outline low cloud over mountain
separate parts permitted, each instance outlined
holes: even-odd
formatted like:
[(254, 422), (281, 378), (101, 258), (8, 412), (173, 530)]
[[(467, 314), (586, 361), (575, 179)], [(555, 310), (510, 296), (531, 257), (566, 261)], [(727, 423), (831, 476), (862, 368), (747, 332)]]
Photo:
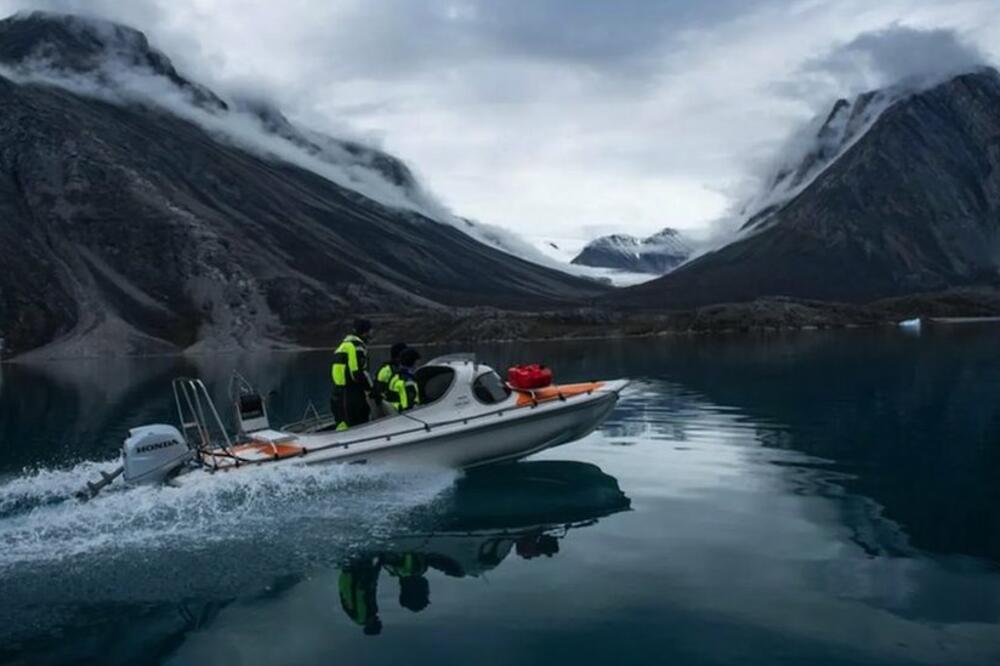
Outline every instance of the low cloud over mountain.
[(878, 91), (835, 103), (817, 132), (813, 150), (806, 151), (802, 164), (779, 173), (770, 205), (751, 216), (740, 239), (694, 260), (665, 277), (634, 288), (615, 301), (659, 307), (688, 307), (710, 303), (744, 301), (767, 296), (791, 296), (822, 300), (865, 301), (887, 296), (942, 289), (952, 286), (996, 282), (1000, 276), (1000, 156), (1000, 74), (992, 68), (979, 68), (918, 92)]

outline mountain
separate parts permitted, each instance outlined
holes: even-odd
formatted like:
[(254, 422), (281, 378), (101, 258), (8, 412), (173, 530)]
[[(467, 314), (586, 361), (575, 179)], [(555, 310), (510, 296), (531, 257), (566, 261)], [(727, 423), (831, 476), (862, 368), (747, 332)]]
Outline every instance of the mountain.
[[(821, 116), (791, 137), (764, 188), (744, 204), (741, 214), (745, 219), (742, 230), (760, 229), (767, 225), (774, 214), (801, 192), (820, 174), (860, 137), (864, 135), (878, 117), (895, 98), (894, 90), (866, 92), (852, 100), (839, 99), (825, 116)], [(822, 120), (817, 129), (816, 123)]]
[(753, 211), (739, 238), (721, 249), (702, 255), (669, 274), (616, 295), (614, 301), (635, 306), (679, 308), (776, 296), (855, 302), (997, 281), (1000, 253), (1000, 74), (986, 67), (909, 94), (869, 94), (851, 102), (839, 101), (798, 166), (780, 173), (770, 193), (770, 203)]
[(596, 295), (603, 287), (526, 261), (483, 244), (456, 228), (445, 210), (424, 193), (405, 164), (382, 151), (300, 128), (267, 103), (230, 100), (185, 77), (137, 31), (117, 24), (65, 15), (32, 12), (0, 21), (0, 265), (0, 355), (11, 356), (46, 345), (47, 355), (153, 352), (271, 345), (291, 341), (333, 342), (320, 334), (359, 313), (452, 312), (455, 307), (544, 308)]
[(570, 263), (587, 266), (609, 268), (632, 272), (662, 274), (670, 271), (688, 259), (693, 250), (678, 230), (666, 228), (661, 231), (645, 239), (623, 234), (617, 234), (599, 237), (587, 244), (577, 256)]

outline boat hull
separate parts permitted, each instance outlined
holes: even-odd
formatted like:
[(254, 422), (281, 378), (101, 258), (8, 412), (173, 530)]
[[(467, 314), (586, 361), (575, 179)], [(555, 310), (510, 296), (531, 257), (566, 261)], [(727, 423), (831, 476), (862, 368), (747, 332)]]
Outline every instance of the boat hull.
[(536, 452), (580, 439), (594, 430), (614, 408), (618, 396), (614, 393), (606, 393), (576, 405), (569, 405), (557, 410), (540, 411), (524, 418), (497, 418), (495, 422), (451, 432), (435, 432), (443, 429), (433, 428), (425, 436), (405, 444), (378, 446), (353, 452), (349, 450), (323, 458), (321, 453), (314, 459), (305, 459), (306, 464), (320, 464), (334, 462), (361, 464), (374, 463), (400, 463), (411, 465), (456, 468), (465, 469), (499, 462), (519, 459)]

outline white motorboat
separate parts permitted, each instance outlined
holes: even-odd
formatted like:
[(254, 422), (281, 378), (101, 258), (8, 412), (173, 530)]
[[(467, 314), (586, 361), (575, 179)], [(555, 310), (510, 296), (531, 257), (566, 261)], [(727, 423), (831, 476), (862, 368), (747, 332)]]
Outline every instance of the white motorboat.
[(622, 379), (547, 386), (536, 389), (517, 389), (504, 382), (491, 367), (477, 362), (472, 355), (451, 355), (434, 359), (416, 371), (422, 404), (411, 410), (340, 431), (331, 417), (319, 417), (272, 429), (264, 400), (243, 382), (243, 389), (234, 397), (238, 434), (229, 435), (202, 380), (182, 378), (173, 382), (180, 427), (161, 424), (133, 428), (122, 448), (122, 466), (95, 483), (89, 483), (84, 495), (93, 495), (121, 474), (128, 484), (157, 483), (186, 484), (206, 475), (243, 471), (266, 465), (345, 463), (400, 463), (465, 469), (501, 461), (520, 459), (532, 453), (578, 439), (592, 432), (611, 412), (628, 381)]

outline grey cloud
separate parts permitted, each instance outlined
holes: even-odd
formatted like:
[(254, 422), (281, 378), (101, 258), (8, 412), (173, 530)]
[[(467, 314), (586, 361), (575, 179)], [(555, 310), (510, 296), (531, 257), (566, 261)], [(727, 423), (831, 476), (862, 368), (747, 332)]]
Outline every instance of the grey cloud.
[(503, 3), (482, 0), (473, 4), (471, 25), (485, 40), (501, 50), (552, 59), (593, 64), (603, 67), (643, 56), (652, 51), (659, 51), (676, 31), (746, 7), (747, 3), (727, 0), (710, 3), (694, 3), (684, 0), (607, 2), (603, 0), (559, 0), (544, 2), (527, 1)]
[(855, 91), (896, 85), (911, 86), (931, 85), (947, 78), (985, 65), (989, 59), (980, 49), (964, 40), (956, 31), (948, 29), (918, 29), (895, 24), (883, 29), (864, 33), (834, 49), (827, 55), (807, 63), (803, 70), (805, 74), (828, 76), (838, 88)]
[(104, 18), (126, 23), (132, 22), (143, 25), (153, 25), (164, 18), (163, 12), (156, 3), (144, 2), (123, 2), (112, 0), (34, 0), (10, 3), (21, 11), (38, 10), (76, 14), (84, 16)]
[(688, 0), (558, 0), (497, 2), (493, 0), (465, 0), (429, 2), (425, 0), (384, 0), (339, 6), (324, 17), (322, 9), (314, 18), (315, 26), (307, 38), (317, 67), (329, 67), (342, 75), (394, 80), (460, 64), (500, 58), (516, 63), (530, 61), (584, 68), (613, 77), (654, 73), (663, 53), (669, 51), (676, 36), (685, 29), (704, 25), (716, 19), (771, 4), (771, 0), (750, 3), (730, 0), (701, 3)]
[(224, 94), (272, 100), (294, 121), (339, 135), (379, 136), (387, 150), (408, 160), (457, 212), (530, 233), (586, 237), (608, 227), (644, 236), (666, 225), (703, 226), (766, 171), (790, 130), (840, 97), (921, 71), (949, 70), (974, 61), (974, 51), (949, 30), (917, 30), (892, 24), (965, 27), (985, 49), (1000, 43), (1000, 13), (995, 0), (837, 0), (379, 0), (284, 0), (280, 3), (249, 3), (236, 0), (0, 0), (0, 14), (35, 7), (97, 15), (139, 27), (185, 74)]

